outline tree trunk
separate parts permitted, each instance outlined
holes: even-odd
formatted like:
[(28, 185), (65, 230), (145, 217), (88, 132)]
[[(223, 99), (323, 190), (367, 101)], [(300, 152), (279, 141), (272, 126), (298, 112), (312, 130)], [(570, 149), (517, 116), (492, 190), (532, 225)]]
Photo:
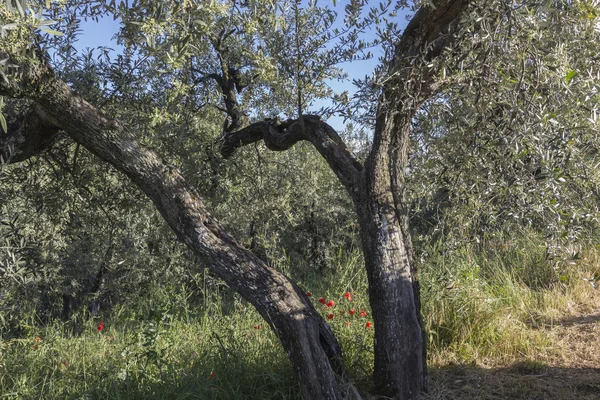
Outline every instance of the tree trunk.
[[(304, 398), (317, 400), (328, 399), (357, 398), (355, 390), (343, 395), (337, 382), (346, 384), (346, 376), (340, 347), (329, 326), (318, 313), (304, 292), (284, 275), (268, 266), (249, 251), (241, 246), (219, 226), (218, 222), (208, 213), (196, 191), (189, 186), (177, 170), (162, 161), (156, 154), (140, 145), (134, 136), (117, 122), (106, 117), (83, 99), (72, 92), (69, 86), (47, 71), (39, 81), (34, 75), (25, 87), (33, 89), (22, 95), (35, 101), (34, 114), (46, 124), (62, 130), (87, 149), (125, 174), (151, 199), (166, 221), (181, 240), (193, 250), (195, 254), (207, 261), (211, 270), (253, 305), (277, 334), (292, 363)], [(18, 130), (19, 137), (24, 139), (39, 136), (38, 132), (30, 132), (25, 124)], [(11, 88), (3, 88), (0, 83), (0, 95), (15, 95)]]
[(376, 394), (399, 400), (417, 399), (427, 389), (427, 373), (425, 355), (425, 338), (421, 322), (418, 282), (412, 272), (412, 263), (410, 238), (397, 220), (393, 220), (393, 213), (386, 212), (385, 206), (373, 200), (367, 204), (360, 218), (361, 222), (362, 243), (369, 283), (369, 296), (372, 309), (375, 332), (374, 353), (375, 357), (374, 374), (374, 385)]
[(369, 282), (369, 294), (375, 328), (374, 351), (375, 355), (374, 384), (376, 394), (399, 400), (417, 399), (427, 388), (426, 345), (420, 312), (420, 294), (408, 224), (408, 211), (402, 199), (403, 187), (397, 185), (402, 182), (408, 154), (408, 136), (411, 118), (389, 119), (386, 112), (378, 118), (373, 149), (365, 165), (365, 178), (363, 196), (357, 203), (357, 211), (361, 228), (361, 236), (366, 268)]

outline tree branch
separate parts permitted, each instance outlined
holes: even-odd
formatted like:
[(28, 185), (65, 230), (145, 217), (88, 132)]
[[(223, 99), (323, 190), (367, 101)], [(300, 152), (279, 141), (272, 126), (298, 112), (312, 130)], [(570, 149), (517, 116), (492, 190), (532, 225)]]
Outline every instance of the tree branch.
[(301, 119), (290, 119), (284, 122), (280, 122), (276, 120), (266, 120), (254, 123), (236, 132), (225, 133), (221, 140), (220, 152), (224, 158), (228, 158), (240, 147), (263, 140), (267, 148), (274, 151), (283, 151), (288, 149), (298, 142), (304, 140), (311, 142), (327, 162), (340, 181), (354, 198), (358, 196), (360, 184), (360, 177), (363, 166), (352, 154), (336, 131), (328, 124), (320, 120), (320, 116), (306, 115)]
[(341, 351), (329, 326), (320, 316), (303, 290), (281, 273), (267, 265), (235, 241), (208, 212), (197, 192), (189, 185), (178, 171), (161, 160), (158, 155), (141, 145), (133, 134), (116, 121), (109, 118), (72, 91), (65, 82), (47, 73), (43, 80), (37, 81), (38, 85), (33, 84), (35, 76), (24, 76), (22, 82), (32, 82), (25, 87), (18, 85), (0, 86), (0, 95), (29, 97), (37, 101), (36, 111), (47, 125), (59, 127), (78, 143), (125, 174), (152, 200), (158, 210), (180, 240), (206, 261), (213, 272), (254, 306), (275, 331), (291, 360), (305, 399), (342, 399), (335, 374), (344, 382), (346, 378)]

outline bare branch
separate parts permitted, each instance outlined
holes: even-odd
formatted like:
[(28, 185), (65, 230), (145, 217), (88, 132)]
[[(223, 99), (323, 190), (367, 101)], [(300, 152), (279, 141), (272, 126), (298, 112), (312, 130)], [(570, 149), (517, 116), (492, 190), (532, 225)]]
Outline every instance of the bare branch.
[(266, 120), (254, 123), (236, 132), (225, 133), (221, 140), (221, 154), (227, 159), (240, 147), (263, 140), (268, 149), (275, 151), (283, 151), (288, 149), (298, 142), (304, 140), (311, 142), (328, 163), (340, 181), (354, 198), (358, 195), (360, 183), (360, 177), (363, 166), (351, 153), (341, 138), (333, 128), (318, 117), (313, 115), (304, 115), (302, 120), (292, 119), (282, 122), (275, 120)]

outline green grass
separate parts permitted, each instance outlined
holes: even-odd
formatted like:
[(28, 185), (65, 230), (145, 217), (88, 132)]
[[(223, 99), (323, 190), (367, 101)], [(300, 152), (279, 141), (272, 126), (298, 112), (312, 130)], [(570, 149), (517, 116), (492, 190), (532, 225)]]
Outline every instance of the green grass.
[[(222, 289), (216, 286), (201, 299), (192, 301), (184, 291), (177, 288), (150, 293), (142, 305), (117, 308), (102, 318), (106, 325), (101, 333), (97, 329), (100, 319), (87, 319), (83, 314), (68, 324), (56, 322), (43, 326), (23, 324), (20, 336), (0, 337), (0, 399), (300, 399), (299, 391), (287, 358), (274, 334), (249, 305), (235, 295), (223, 296)], [(505, 242), (498, 248), (488, 247), (481, 251), (464, 249), (443, 255), (439, 252), (422, 269), (423, 312), (429, 335), (430, 362), (433, 367), (457, 363), (498, 366), (521, 360), (549, 360), (565, 351), (555, 345), (552, 336), (536, 328), (565, 313), (576, 304), (583, 307), (597, 301), (597, 291), (580, 278), (599, 270), (595, 251), (569, 269), (556, 268), (545, 262), (543, 251), (532, 242)], [(332, 270), (322, 275), (305, 271), (297, 274), (304, 288), (312, 292), (312, 300), (324, 316), (333, 311), (332, 327), (341, 343), (352, 379), (362, 391), (368, 391), (372, 362), (372, 329), (364, 327), (370, 317), (366, 280), (359, 255), (345, 256), (341, 252)], [(324, 309), (317, 301), (319, 297), (335, 300), (334, 309)], [(349, 302), (342, 296), (347, 290), (353, 293), (353, 301)], [(347, 314), (350, 307), (357, 311), (353, 318)], [(359, 317), (359, 310), (367, 311), (367, 317)]]

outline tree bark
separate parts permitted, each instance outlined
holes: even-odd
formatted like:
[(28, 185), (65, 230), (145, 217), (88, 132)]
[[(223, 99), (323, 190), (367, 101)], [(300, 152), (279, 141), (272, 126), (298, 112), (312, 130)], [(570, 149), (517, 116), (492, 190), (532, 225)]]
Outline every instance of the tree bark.
[[(393, 150), (390, 135), (377, 135), (372, 152), (366, 163), (364, 198), (357, 204), (365, 262), (369, 283), (369, 295), (375, 328), (375, 344), (374, 386), (376, 394), (395, 399), (417, 399), (422, 392), (427, 392), (426, 339), (420, 313), (420, 293), (417, 273), (413, 258), (412, 244), (408, 224), (408, 210), (402, 200), (398, 201), (397, 194), (393, 184), (394, 158), (389, 157), (390, 152), (395, 151), (402, 153), (400, 164), (404, 165), (408, 155), (408, 147)], [(404, 135), (408, 135), (410, 124), (409, 120), (405, 125), (399, 127), (387, 121), (382, 122), (387, 132), (405, 131)]]
[[(0, 95), (26, 97), (35, 102), (35, 113), (45, 125), (62, 130), (87, 149), (125, 174), (151, 199), (164, 218), (180, 239), (208, 263), (211, 270), (253, 305), (277, 334), (292, 363), (304, 398), (317, 400), (328, 399), (356, 398), (356, 391), (349, 390), (343, 395), (339, 384), (346, 384), (346, 375), (341, 350), (329, 326), (320, 316), (304, 292), (284, 275), (271, 268), (239, 244), (221, 228), (216, 220), (208, 213), (196, 191), (189, 186), (177, 170), (166, 164), (154, 153), (140, 145), (133, 135), (114, 120), (109, 119), (75, 93), (62, 81), (56, 78), (49, 67), (39, 60), (40, 65), (32, 68), (26, 65), (21, 70), (36, 72), (21, 76), (22, 86), (0, 84)], [(28, 125), (24, 123), (17, 128), (22, 137), (36, 137), (40, 133), (35, 131), (26, 132)]]
[(459, 20), (469, 4), (469, 0), (437, 0), (430, 6), (424, 6), (415, 14), (395, 46), (394, 56), (387, 64), (387, 78), (380, 96), (372, 149), (363, 167), (350, 153), (332, 128), (313, 117), (303, 117), (307, 129), (300, 129), (298, 121), (289, 121), (279, 124), (269, 121), (259, 122), (225, 136), (220, 152), (227, 158), (239, 147), (261, 140), (272, 150), (286, 150), (301, 140), (309, 140), (326, 160), (354, 201), (361, 229), (361, 238), (369, 284), (369, 294), (375, 328), (374, 351), (375, 355), (374, 376), (375, 394), (398, 400), (416, 399), (427, 390), (426, 341), (420, 310), (420, 290), (408, 224), (408, 208), (404, 201), (405, 170), (408, 164), (411, 122), (420, 105), (439, 90), (434, 79), (439, 70), (432, 61), (453, 43)]
[(362, 198), (357, 203), (363, 247), (369, 283), (369, 293), (375, 327), (375, 344), (374, 386), (376, 394), (399, 400), (418, 399), (422, 393), (427, 391), (428, 379), (426, 364), (426, 337), (420, 311), (421, 306), (420, 289), (408, 223), (409, 209), (404, 200), (406, 170), (409, 156), (411, 121), (421, 104), (434, 95), (440, 88), (436, 87), (435, 76), (440, 70), (432, 61), (453, 43), (460, 19), (469, 4), (470, 0), (440, 0), (420, 9), (409, 23), (395, 47), (394, 57), (387, 63), (389, 78), (382, 88), (376, 121), (373, 146), (365, 164), (365, 180)]

